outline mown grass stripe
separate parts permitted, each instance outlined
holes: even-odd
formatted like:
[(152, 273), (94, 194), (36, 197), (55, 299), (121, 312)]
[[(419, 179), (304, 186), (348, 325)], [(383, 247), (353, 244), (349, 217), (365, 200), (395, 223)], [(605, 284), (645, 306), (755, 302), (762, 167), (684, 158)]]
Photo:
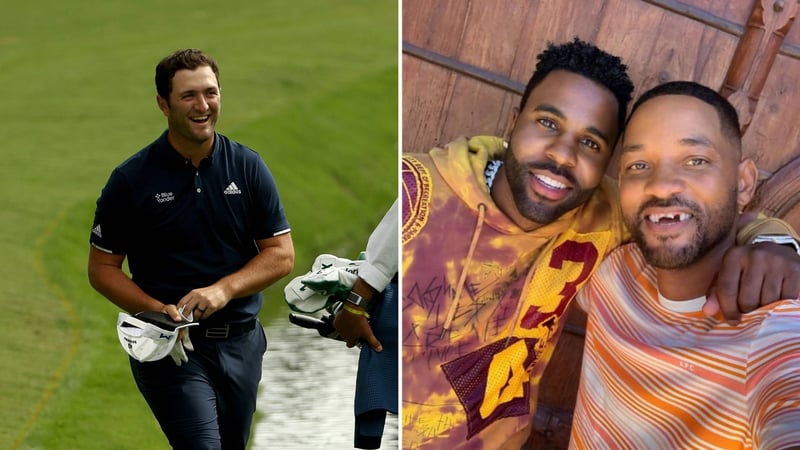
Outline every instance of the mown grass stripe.
[(38, 402), (17, 434), (11, 445), (11, 449), (17, 449), (35, 424), (39, 415), (48, 403), (66, 375), (80, 347), (81, 337), (80, 322), (74, 305), (64, 294), (62, 289), (49, 275), (45, 267), (42, 257), (43, 246), (51, 239), (58, 226), (63, 224), (70, 208), (65, 206), (50, 223), (42, 234), (38, 236), (35, 242), (32, 254), (33, 267), (37, 274), (43, 281), (46, 287), (56, 298), (67, 313), (71, 329), (71, 338), (68, 350), (61, 362), (50, 378)]

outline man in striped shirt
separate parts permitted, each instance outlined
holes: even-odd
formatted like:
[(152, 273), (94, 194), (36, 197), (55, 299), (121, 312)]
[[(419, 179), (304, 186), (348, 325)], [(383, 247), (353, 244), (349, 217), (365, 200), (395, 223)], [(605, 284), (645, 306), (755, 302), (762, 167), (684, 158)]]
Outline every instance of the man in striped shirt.
[(758, 172), (752, 160), (743, 159), (736, 110), (716, 92), (693, 82), (671, 82), (647, 91), (634, 105), (623, 139), (620, 163), (619, 186), (624, 219), (635, 241), (612, 252), (577, 297), (589, 314), (580, 388), (572, 431), (570, 448), (684, 449), (775, 449), (800, 448), (800, 300), (794, 299), (779, 301), (743, 316), (739, 325), (729, 325), (722, 316), (708, 317), (701, 311), (707, 291), (727, 249), (733, 245), (740, 213), (754, 195)]

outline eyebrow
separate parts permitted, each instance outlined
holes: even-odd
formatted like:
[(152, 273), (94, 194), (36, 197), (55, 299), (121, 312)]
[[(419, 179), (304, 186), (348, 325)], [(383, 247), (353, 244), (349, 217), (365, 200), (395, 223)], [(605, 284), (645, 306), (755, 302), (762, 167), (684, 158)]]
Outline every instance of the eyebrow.
[(628, 145), (623, 145), (621, 148), (621, 154), (626, 153), (638, 151), (642, 150), (643, 146), (640, 144), (630, 144)]
[(189, 88), (182, 91), (177, 91), (178, 95), (192, 94), (200, 92), (205, 92), (214, 91), (219, 92), (219, 87), (211, 85), (208, 86), (199, 88)]
[[(568, 120), (564, 114), (561, 110), (554, 106), (549, 104), (539, 104), (534, 107), (534, 111), (541, 112), (546, 112), (551, 114), (563, 120)], [(594, 126), (590, 126), (585, 129), (586, 133), (587, 132), (598, 137), (599, 139), (603, 140), (606, 145), (609, 145), (610, 141), (607, 135)]]
[(554, 106), (547, 104), (539, 104), (534, 107), (534, 111), (548, 112), (562, 119), (567, 119), (563, 112)]
[(679, 140), (679, 144), (686, 146), (705, 146), (714, 148), (714, 146), (710, 139), (704, 136), (700, 135), (701, 136), (695, 136), (683, 138)]

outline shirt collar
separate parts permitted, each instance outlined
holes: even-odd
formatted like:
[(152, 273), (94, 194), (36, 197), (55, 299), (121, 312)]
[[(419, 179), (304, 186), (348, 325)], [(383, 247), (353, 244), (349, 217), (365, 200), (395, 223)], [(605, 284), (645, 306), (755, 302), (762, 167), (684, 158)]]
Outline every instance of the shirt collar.
[[(169, 142), (167, 138), (168, 132), (167, 128), (155, 142), (158, 154), (168, 163), (182, 166), (184, 165), (191, 164), (191, 161), (180, 154)], [(214, 144), (208, 157), (204, 159), (202, 164), (212, 164), (215, 155), (218, 154), (218, 149), (220, 146), (220, 140), (219, 136), (215, 131), (214, 138)]]
[(658, 295), (659, 304), (666, 309), (672, 312), (679, 313), (692, 313), (701, 311), (706, 301), (706, 296), (702, 296), (687, 300), (680, 300), (680, 301), (668, 299), (659, 292)]

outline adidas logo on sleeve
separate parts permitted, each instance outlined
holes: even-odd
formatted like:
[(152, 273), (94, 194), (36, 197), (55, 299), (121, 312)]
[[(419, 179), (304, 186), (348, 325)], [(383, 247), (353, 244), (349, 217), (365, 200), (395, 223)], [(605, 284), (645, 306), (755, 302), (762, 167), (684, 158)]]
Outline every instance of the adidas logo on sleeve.
[(232, 182), (225, 188), (224, 193), (226, 195), (241, 194), (241, 190), (238, 187), (235, 182)]

